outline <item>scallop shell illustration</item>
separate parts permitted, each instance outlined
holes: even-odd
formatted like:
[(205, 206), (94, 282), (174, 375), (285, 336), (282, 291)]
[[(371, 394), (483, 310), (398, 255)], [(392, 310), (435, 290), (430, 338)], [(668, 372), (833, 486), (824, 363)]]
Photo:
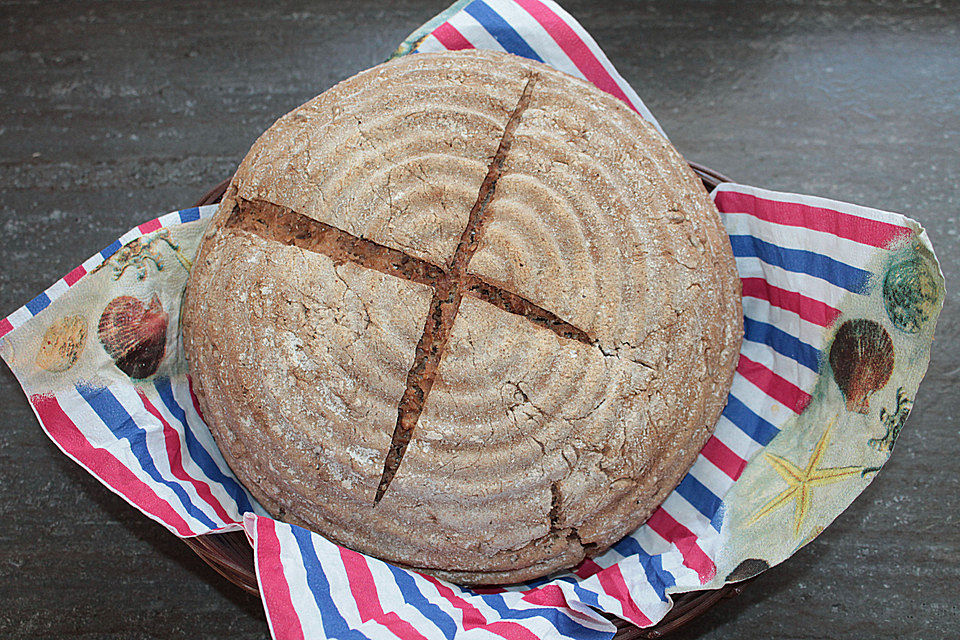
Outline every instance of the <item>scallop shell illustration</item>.
[(62, 318), (52, 324), (44, 334), (36, 359), (37, 366), (49, 372), (61, 372), (65, 371), (75, 364), (84, 348), (87, 334), (88, 323), (82, 315), (71, 315)]
[(164, 312), (158, 296), (154, 294), (148, 305), (136, 298), (129, 296), (119, 296), (108, 303), (99, 320), (98, 336), (106, 351), (112, 358), (119, 369), (132, 378), (141, 379), (148, 377), (156, 371), (165, 353), (165, 349), (168, 315)]
[(847, 411), (865, 413), (869, 413), (869, 396), (885, 386), (891, 375), (894, 364), (894, 345), (887, 331), (877, 322), (866, 319), (857, 319), (844, 322), (838, 330), (830, 351), (829, 360), (837, 383), (846, 401)]

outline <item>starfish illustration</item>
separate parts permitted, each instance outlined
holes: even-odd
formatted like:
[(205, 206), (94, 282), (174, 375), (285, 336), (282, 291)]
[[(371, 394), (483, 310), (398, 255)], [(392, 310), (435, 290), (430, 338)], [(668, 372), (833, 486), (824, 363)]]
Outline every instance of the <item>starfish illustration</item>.
[(817, 443), (805, 468), (800, 468), (785, 458), (765, 452), (764, 457), (789, 486), (762, 507), (747, 524), (752, 524), (775, 511), (792, 500), (795, 502), (795, 535), (799, 535), (803, 523), (811, 508), (813, 487), (834, 483), (847, 478), (860, 475), (863, 467), (853, 466), (826, 468), (818, 468), (829, 443), (831, 431), (837, 419), (836, 415), (827, 426), (823, 434)]

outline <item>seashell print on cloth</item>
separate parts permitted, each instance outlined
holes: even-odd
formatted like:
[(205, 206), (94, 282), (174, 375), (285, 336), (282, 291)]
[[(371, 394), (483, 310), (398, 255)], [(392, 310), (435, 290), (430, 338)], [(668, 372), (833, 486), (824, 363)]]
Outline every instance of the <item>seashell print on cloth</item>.
[(105, 349), (120, 370), (132, 378), (140, 379), (147, 378), (155, 372), (164, 356), (168, 316), (163, 310), (158, 294), (153, 294), (148, 306), (133, 296), (120, 296), (112, 300), (106, 307), (100, 317), (98, 328), (98, 336)]
[(62, 318), (50, 326), (44, 335), (36, 359), (37, 367), (53, 373), (65, 371), (74, 365), (83, 350), (87, 335), (87, 323), (83, 315), (71, 315)]

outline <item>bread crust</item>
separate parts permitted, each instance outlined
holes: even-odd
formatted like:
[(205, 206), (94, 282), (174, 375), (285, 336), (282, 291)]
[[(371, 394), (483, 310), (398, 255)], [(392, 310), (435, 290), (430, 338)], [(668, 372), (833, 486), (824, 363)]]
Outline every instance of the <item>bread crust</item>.
[[(465, 584), (509, 583), (540, 577), (599, 553), (642, 524), (685, 474), (712, 431), (726, 402), (742, 338), (740, 287), (728, 237), (703, 186), (671, 145), (627, 106), (591, 85), (529, 60), (490, 51), (410, 55), (356, 75), (281, 118), (258, 140), (241, 164), (203, 241), (189, 281), (183, 315), (184, 347), (199, 404), (223, 454), (241, 481), (272, 514), (362, 552)], [(266, 202), (447, 270), (517, 100), (531, 77), (537, 78), (484, 215), (482, 234), (466, 272), (555, 315), (591, 338), (575, 340), (467, 290), (462, 297), (430, 391), (398, 472), (378, 506), (373, 501), (435, 287), (339, 257), (304, 249), (227, 223), (241, 202)]]

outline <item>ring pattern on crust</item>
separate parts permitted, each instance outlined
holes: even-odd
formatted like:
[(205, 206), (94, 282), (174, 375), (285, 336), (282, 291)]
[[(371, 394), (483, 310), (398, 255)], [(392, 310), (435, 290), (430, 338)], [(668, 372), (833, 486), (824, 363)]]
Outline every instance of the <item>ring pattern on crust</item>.
[[(741, 336), (738, 284), (728, 243), (712, 203), (675, 150), (629, 109), (588, 85), (537, 63), (488, 51), (407, 56), (355, 76), (279, 120), (255, 145), (241, 165), (207, 234), (190, 281), (184, 323), (185, 347), (201, 406), (231, 467), (268, 509), (282, 519), (307, 526), (346, 546), (463, 583), (517, 582), (564, 568), (604, 549), (641, 524), (683, 475), (712, 430), (725, 401)], [(477, 230), (456, 291), (456, 311), (444, 321), (449, 335), (401, 462), (379, 505), (373, 501), (424, 333), (441, 287), (410, 275), (410, 263), (452, 274), (477, 206)], [(274, 219), (263, 229), (230, 223), (230, 216), (244, 202), (263, 202), (302, 217), (302, 228), (335, 230), (384, 255), (407, 254), (409, 264), (371, 268), (365, 259), (318, 251), (293, 231), (278, 243)], [(483, 191), (513, 115), (509, 144), (483, 206)], [(536, 77), (523, 110), (516, 108), (530, 77)]]

